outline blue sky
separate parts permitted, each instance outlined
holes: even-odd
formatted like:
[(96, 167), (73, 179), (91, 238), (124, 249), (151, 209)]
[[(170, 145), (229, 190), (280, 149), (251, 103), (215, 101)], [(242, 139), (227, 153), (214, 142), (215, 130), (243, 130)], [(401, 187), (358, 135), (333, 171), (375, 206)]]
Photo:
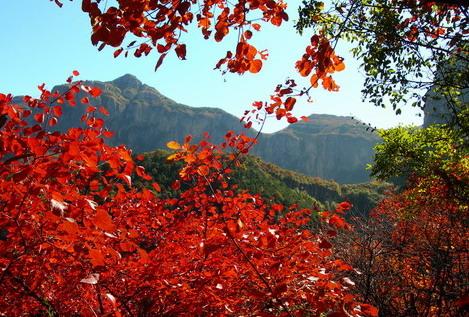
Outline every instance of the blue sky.
[[(264, 25), (262, 31), (254, 34), (252, 42), (258, 49), (268, 49), (270, 56), (259, 74), (246, 74), (242, 76), (230, 74), (224, 76), (212, 69), (220, 57), (235, 46), (235, 38), (230, 36), (220, 43), (204, 40), (199, 30), (191, 28), (183, 40), (187, 45), (187, 61), (180, 61), (174, 54), (168, 55), (160, 70), (153, 72), (158, 55), (152, 54), (145, 58), (113, 58), (111, 48), (100, 52), (90, 43), (90, 28), (88, 16), (81, 11), (81, 0), (70, 2), (65, 0), (62, 8), (47, 0), (17, 0), (3, 2), (0, 14), (0, 36), (2, 43), (0, 54), (0, 92), (15, 94), (36, 94), (36, 86), (44, 82), (50, 87), (64, 82), (73, 69), (80, 70), (81, 79), (112, 80), (126, 73), (134, 74), (143, 82), (158, 89), (161, 93), (181, 103), (197, 107), (202, 106), (219, 107), (239, 117), (255, 100), (266, 100), (276, 85), (294, 73), (294, 62), (301, 57), (311, 35), (299, 36), (292, 30), (298, 5), (298, 1), (289, 1), (290, 22), (280, 28)], [(346, 52), (347, 45), (338, 46), (337, 51), (345, 57), (346, 69), (334, 76), (341, 87), (340, 92), (332, 93), (317, 89), (312, 92), (313, 102), (309, 103), (304, 100), (297, 104), (296, 114), (303, 115), (322, 113), (347, 116), (351, 115), (375, 126), (386, 128), (402, 124), (421, 124), (423, 118), (416, 116), (418, 110), (404, 106), (402, 115), (396, 117), (390, 109), (377, 108), (361, 101), (360, 90), (364, 80), (358, 69), (358, 63)], [(266, 125), (265, 132), (273, 132), (287, 125), (272, 119)]]

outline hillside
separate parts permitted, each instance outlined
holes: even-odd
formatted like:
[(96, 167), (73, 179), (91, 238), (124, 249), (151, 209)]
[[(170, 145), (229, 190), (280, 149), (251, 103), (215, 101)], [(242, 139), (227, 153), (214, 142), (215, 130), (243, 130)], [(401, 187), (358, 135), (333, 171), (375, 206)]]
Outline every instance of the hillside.
[[(136, 152), (143, 152), (165, 147), (168, 140), (181, 140), (187, 135), (200, 136), (207, 131), (216, 143), (229, 130), (246, 132), (236, 117), (220, 109), (214, 108), (195, 108), (180, 104), (164, 96), (155, 89), (142, 83), (133, 75), (125, 75), (108, 83), (95, 81), (89, 83), (101, 88), (103, 92), (95, 103), (107, 107), (111, 115), (106, 120), (107, 127), (115, 133), (115, 137), (111, 140), (112, 144), (126, 144)], [(253, 153), (266, 161), (305, 174), (335, 180), (342, 183), (357, 183), (369, 181), (368, 173), (365, 169), (366, 164), (372, 161), (373, 154), (372, 147), (379, 140), (377, 136), (365, 131), (362, 125), (348, 117), (340, 117), (328, 115), (312, 115), (309, 122), (299, 123), (273, 134), (261, 134), (260, 141)], [(84, 107), (65, 107), (62, 120), (56, 128), (63, 130), (78, 124)], [(65, 91), (66, 86), (60, 86), (53, 89)], [(253, 129), (247, 134), (254, 134)]]
[(334, 180), (341, 183), (357, 183), (369, 181), (368, 173), (365, 169), (366, 164), (371, 163), (374, 154), (373, 147), (380, 140), (377, 136), (366, 131), (362, 124), (347, 117), (328, 115), (315, 115), (309, 117), (309, 122), (300, 122), (271, 135), (263, 135), (259, 146), (255, 148), (253, 153), (268, 161), (276, 164), (282, 167), (308, 175)]
[[(258, 193), (264, 198), (272, 202), (280, 203), (286, 206), (297, 204), (301, 207), (319, 210), (334, 208), (336, 203), (343, 201), (349, 201), (354, 205), (352, 212), (358, 214), (367, 214), (384, 195), (385, 190), (389, 189), (389, 184), (373, 182), (373, 183), (341, 185), (334, 181), (303, 175), (280, 167), (274, 164), (267, 163), (257, 157), (247, 156), (239, 167), (235, 168), (230, 177), (231, 184), (239, 186), (239, 190), (246, 190), (252, 193)], [(170, 188), (171, 182), (177, 178), (177, 174), (181, 165), (166, 161), (166, 157), (170, 155), (170, 151), (158, 150), (145, 153), (145, 159), (142, 164), (149, 173), (165, 188)]]

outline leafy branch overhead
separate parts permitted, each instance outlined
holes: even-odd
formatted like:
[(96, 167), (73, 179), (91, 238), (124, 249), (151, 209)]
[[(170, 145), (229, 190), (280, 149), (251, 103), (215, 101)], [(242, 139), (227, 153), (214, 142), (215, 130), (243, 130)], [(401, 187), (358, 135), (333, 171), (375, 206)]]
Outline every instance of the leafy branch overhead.
[(456, 102), (454, 90), (460, 91), (468, 88), (468, 80), (469, 76), (467, 64), (469, 60), (468, 49), (468, 1), (450, 0), (433, 1), (423, 0), (394, 0), (390, 1), (380, 0), (369, 0), (333, 1), (327, 4), (314, 0), (305, 0), (299, 10), (300, 17), (296, 27), (300, 33), (308, 32), (309, 26), (316, 32), (334, 41), (344, 40), (353, 43), (352, 54), (362, 62), (361, 67), (365, 75), (365, 83), (362, 91), (363, 97), (378, 106), (384, 107), (389, 102), (399, 115), (401, 105), (410, 104), (423, 108), (425, 100), (423, 96), (429, 88), (439, 89), (450, 102)]

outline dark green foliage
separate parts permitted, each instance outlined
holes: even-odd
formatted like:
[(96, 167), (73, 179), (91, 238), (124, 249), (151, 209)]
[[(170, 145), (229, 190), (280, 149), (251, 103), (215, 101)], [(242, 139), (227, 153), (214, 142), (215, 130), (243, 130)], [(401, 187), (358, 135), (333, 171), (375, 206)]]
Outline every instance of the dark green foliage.
[[(230, 186), (237, 185), (239, 189), (257, 193), (265, 199), (288, 206), (296, 204), (301, 207), (321, 210), (334, 208), (337, 203), (346, 200), (354, 205), (352, 212), (356, 214), (366, 215), (384, 195), (385, 190), (389, 188), (389, 184), (377, 182), (356, 184), (341, 185), (334, 181), (303, 175), (299, 173), (284, 169), (253, 156), (247, 156), (229, 177)], [(165, 159), (170, 155), (169, 151), (162, 150), (144, 153), (145, 158), (142, 164), (147, 172), (154, 177), (164, 190), (160, 195), (172, 196), (175, 192), (169, 188), (176, 177), (181, 165), (180, 163), (169, 162)]]
[(388, 183), (373, 181), (373, 182), (358, 184), (346, 184), (341, 186), (342, 192), (343, 197), (348, 201), (352, 202), (353, 206), (352, 211), (354, 215), (368, 215), (368, 212), (376, 206), (384, 197), (387, 191), (391, 190), (393, 186)]

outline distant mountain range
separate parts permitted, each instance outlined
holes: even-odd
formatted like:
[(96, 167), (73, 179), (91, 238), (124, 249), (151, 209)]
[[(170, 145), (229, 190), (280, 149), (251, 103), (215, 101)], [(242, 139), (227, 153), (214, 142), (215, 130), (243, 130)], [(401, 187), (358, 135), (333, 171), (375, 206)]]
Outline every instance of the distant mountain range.
[[(106, 126), (115, 133), (111, 144), (126, 144), (136, 152), (145, 152), (164, 147), (169, 140), (182, 140), (187, 135), (200, 136), (207, 131), (216, 142), (229, 130), (246, 133), (238, 118), (220, 109), (214, 108), (196, 108), (180, 104), (164, 96), (154, 88), (142, 83), (133, 75), (125, 75), (110, 82), (91, 81), (90, 84), (101, 88), (103, 93), (98, 99), (92, 102), (97, 105), (103, 105), (109, 110), (110, 116), (106, 118)], [(349, 117), (315, 114), (310, 117), (310, 121), (298, 123), (272, 134), (262, 134), (258, 143), (254, 148), (253, 153), (268, 162), (274, 163), (282, 167), (308, 175), (331, 179), (341, 183), (357, 183), (369, 181), (369, 175), (364, 167), (373, 160), (373, 146), (380, 140), (376, 135), (366, 131), (362, 125)], [(75, 107), (65, 107), (63, 116), (57, 125), (58, 129), (63, 130), (79, 124), (85, 106), (79, 105)], [(59, 86), (54, 88), (63, 91), (66, 86)], [(249, 130), (248, 134), (254, 134), (255, 130)]]

